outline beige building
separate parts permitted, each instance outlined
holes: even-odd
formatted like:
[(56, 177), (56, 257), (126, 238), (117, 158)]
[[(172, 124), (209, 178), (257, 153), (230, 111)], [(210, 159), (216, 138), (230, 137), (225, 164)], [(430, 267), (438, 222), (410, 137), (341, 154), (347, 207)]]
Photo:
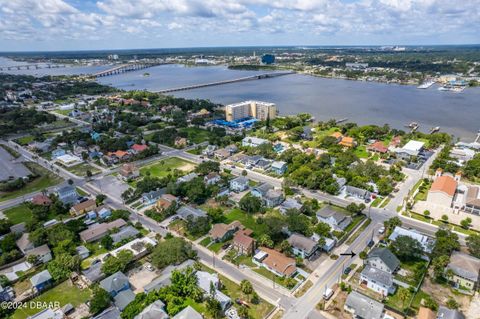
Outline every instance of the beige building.
[(226, 121), (234, 121), (246, 118), (251, 117), (255, 118), (259, 120), (266, 120), (267, 118), (274, 119), (277, 114), (277, 109), (274, 103), (258, 101), (254, 101), (250, 100), (234, 104), (230, 104), (225, 107)]
[(459, 176), (456, 176), (455, 178), (449, 175), (442, 175), (441, 169), (438, 169), (436, 173), (434, 182), (432, 184), (427, 196), (427, 202), (442, 206), (451, 207), (457, 189)]

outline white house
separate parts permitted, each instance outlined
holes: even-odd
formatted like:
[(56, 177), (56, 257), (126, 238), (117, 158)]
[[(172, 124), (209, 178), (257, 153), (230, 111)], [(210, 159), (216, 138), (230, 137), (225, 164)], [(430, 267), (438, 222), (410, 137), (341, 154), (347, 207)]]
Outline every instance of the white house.
[(396, 256), (387, 248), (374, 248), (368, 255), (365, 261), (366, 264), (377, 269), (390, 273), (394, 273), (400, 266), (400, 262)]
[(360, 277), (360, 281), (362, 285), (366, 285), (370, 289), (385, 296), (389, 294), (393, 294), (395, 291), (395, 286), (393, 282), (393, 277), (391, 273), (382, 270), (371, 266), (367, 265), (361, 273)]
[(269, 143), (268, 142), (268, 140), (262, 139), (263, 138), (251, 137), (245, 137), (242, 141), (242, 146), (255, 147), (257, 147), (263, 144)]
[(230, 189), (233, 191), (237, 192), (241, 192), (249, 188), (249, 181), (246, 177), (242, 176), (240, 176), (235, 178), (230, 181)]

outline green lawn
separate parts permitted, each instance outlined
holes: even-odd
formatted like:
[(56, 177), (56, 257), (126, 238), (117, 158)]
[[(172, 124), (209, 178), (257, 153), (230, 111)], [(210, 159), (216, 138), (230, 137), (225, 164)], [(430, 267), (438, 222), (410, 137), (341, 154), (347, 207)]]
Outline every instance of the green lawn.
[[(86, 302), (91, 296), (91, 291), (88, 289), (81, 290), (74, 285), (71, 284), (69, 280), (68, 280), (49, 290), (37, 297), (31, 300), (34, 302), (47, 302), (45, 303), (54, 302), (59, 302), (61, 307), (69, 303), (75, 307), (81, 304)], [(32, 309), (27, 307), (26, 309), (19, 309), (13, 313), (12, 319), (23, 319), (36, 313), (43, 309)]]
[(212, 244), (207, 248), (210, 250), (216, 253), (217, 253), (221, 250), (222, 246), (226, 243), (222, 242), (217, 242)]
[(402, 312), (407, 307), (410, 300), (413, 295), (409, 292), (409, 297), (408, 299), (404, 301), (400, 299), (400, 295), (401, 295), (400, 291), (405, 290), (409, 291), (408, 290), (408, 289), (401, 287), (397, 287), (395, 294), (388, 296), (385, 300), (385, 304), (389, 306)]
[(90, 171), (93, 175), (98, 173), (101, 171), (96, 168), (86, 163), (82, 163), (77, 165), (69, 167), (65, 167), (65, 169), (74, 174), (80, 176), (85, 176), (87, 175), (87, 171)]
[(179, 129), (179, 132), (186, 133), (187, 135), (188, 140), (192, 143), (196, 144), (204, 142), (209, 140), (212, 135), (212, 133), (211, 132), (204, 129), (193, 127), (185, 127), (187, 128), (183, 128)]
[(204, 238), (201, 242), (200, 240), (200, 245), (205, 246), (203, 247), (207, 247), (211, 242), (211, 238), (209, 237)]
[(357, 157), (362, 158), (368, 158), (369, 156), (368, 150), (367, 152), (365, 145), (364, 147), (363, 145), (355, 148), (354, 153)]
[(25, 135), (27, 136), (24, 136), (15, 140), (18, 144), (23, 145), (21, 146), (27, 145), (35, 140), (34, 136), (30, 135)]
[[(294, 287), (292, 286), (287, 286), (286, 279), (276, 275), (265, 268), (261, 267), (253, 269), (253, 270), (266, 278), (270, 280), (275, 280), (275, 284), (278, 284), (288, 289), (292, 289)], [(298, 281), (294, 281), (295, 285), (297, 282)]]
[(18, 158), (22, 155), (21, 154), (12, 148), (6, 145), (2, 144), (0, 144), (0, 148), (1, 147), (7, 151), (7, 152), (15, 158)]
[(408, 271), (409, 275), (404, 277), (399, 275), (398, 272), (395, 276), (395, 278), (415, 287), (417, 287), (423, 275), (427, 268), (428, 262), (421, 259), (405, 262), (401, 262), (400, 268)]
[(30, 170), (35, 172), (39, 174), (40, 176), (30, 182), (24, 187), (18, 190), (12, 192), (8, 192), (0, 193), (0, 201), (3, 201), (15, 198), (45, 189), (60, 183), (62, 180), (61, 178), (35, 163), (29, 162), (24, 163)]
[(27, 206), (28, 205), (24, 203), (17, 206), (8, 209), (4, 211), (4, 213), (8, 219), (9, 219), (12, 224), (16, 224), (20, 223), (25, 222), (27, 223), (31, 221), (33, 216), (32, 213), (31, 209)]
[(391, 199), (390, 197), (387, 197), (380, 206), (380, 208), (384, 208), (389, 203)]
[(377, 196), (373, 202), (371, 204), (372, 207), (377, 207), (383, 199), (382, 197)]
[(371, 219), (367, 219), (367, 221), (359, 227), (357, 231), (351, 236), (347, 239), (346, 244), (350, 245), (368, 226), (371, 222)]
[(61, 115), (67, 116), (73, 111), (71, 110), (63, 110), (57, 109), (59, 110), (55, 110), (54, 112)]
[(240, 221), (244, 227), (251, 229), (253, 232), (253, 237), (257, 239), (260, 236), (266, 232), (267, 228), (267, 224), (258, 224), (253, 216), (247, 213), (246, 213), (239, 209), (235, 208), (228, 212), (225, 216), (227, 220), (226, 222), (227, 224), (236, 220)]
[(177, 157), (170, 157), (172, 158), (163, 159), (146, 166), (142, 167), (140, 170), (140, 175), (145, 176), (149, 172), (152, 177), (165, 177), (175, 169), (177, 169), (185, 172), (189, 172), (193, 170), (195, 166), (195, 164), (191, 162), (181, 159)]

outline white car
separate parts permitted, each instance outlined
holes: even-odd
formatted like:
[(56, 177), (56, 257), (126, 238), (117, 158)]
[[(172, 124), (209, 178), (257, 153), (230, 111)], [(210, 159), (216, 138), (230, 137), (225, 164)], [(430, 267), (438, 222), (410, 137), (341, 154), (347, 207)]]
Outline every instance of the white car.
[(323, 295), (323, 299), (325, 300), (329, 300), (332, 296), (334, 292), (331, 288), (327, 288)]
[(385, 231), (385, 227), (382, 226), (382, 227), (378, 229), (378, 233), (381, 234), (383, 234)]

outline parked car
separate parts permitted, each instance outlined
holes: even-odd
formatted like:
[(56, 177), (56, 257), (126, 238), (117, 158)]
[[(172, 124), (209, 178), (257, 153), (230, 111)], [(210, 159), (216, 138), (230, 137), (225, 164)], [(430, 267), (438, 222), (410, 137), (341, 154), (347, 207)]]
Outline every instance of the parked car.
[(385, 227), (381, 226), (383, 227), (379, 228), (378, 233), (380, 234), (384, 234), (385, 230)]
[(323, 299), (325, 300), (329, 300), (332, 296), (334, 292), (331, 288), (327, 288), (323, 295)]
[(348, 275), (351, 271), (352, 270), (350, 266), (349, 266), (345, 268), (343, 272), (345, 274), (343, 275)]
[(371, 239), (367, 245), (369, 248), (373, 247), (375, 243), (374, 243), (373, 239), (372, 241)]
[(152, 272), (156, 269), (150, 264), (148, 264), (144, 267), (146, 267), (146, 269)]

